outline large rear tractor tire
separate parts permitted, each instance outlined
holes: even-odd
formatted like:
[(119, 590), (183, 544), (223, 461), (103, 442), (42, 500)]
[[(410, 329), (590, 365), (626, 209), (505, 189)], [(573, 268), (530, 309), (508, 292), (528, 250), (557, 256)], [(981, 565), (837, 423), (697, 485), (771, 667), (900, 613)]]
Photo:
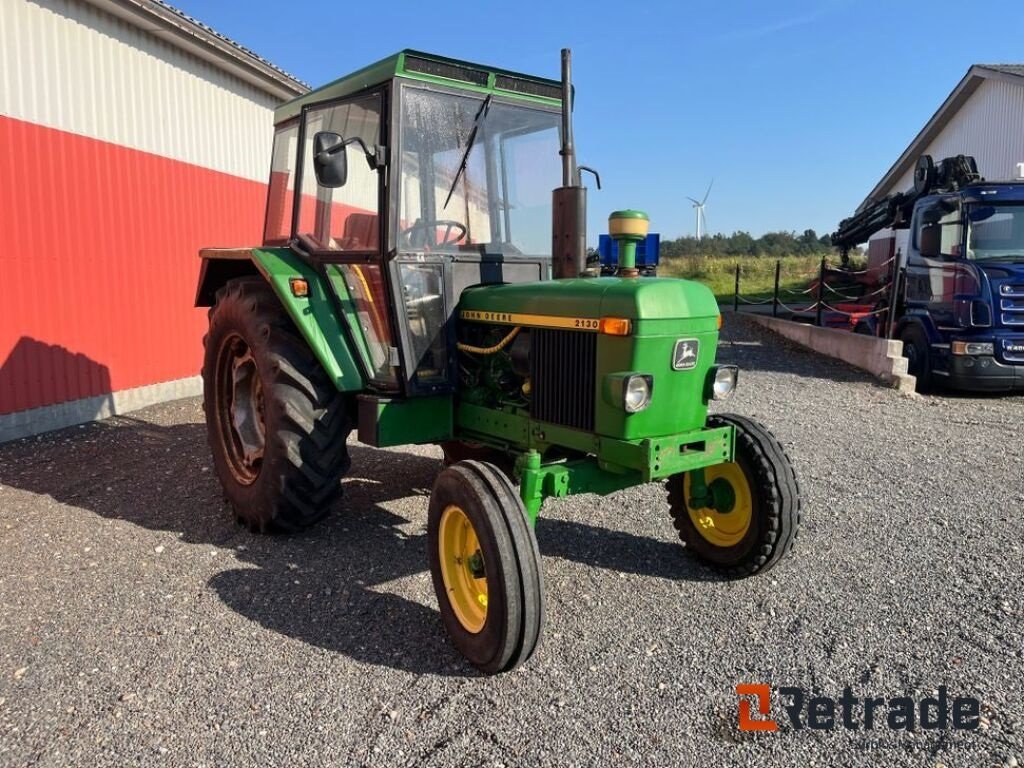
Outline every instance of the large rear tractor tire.
[(742, 578), (771, 568), (791, 550), (798, 531), (801, 505), (799, 488), (793, 468), (783, 448), (769, 431), (755, 421), (735, 415), (721, 415), (708, 418), (708, 427), (734, 426), (735, 432), (735, 461), (705, 468), (705, 481), (718, 501), (714, 508), (693, 506), (689, 473), (681, 473), (670, 478), (667, 485), (674, 524), (684, 545), (700, 560), (731, 578)]
[(350, 465), (346, 441), (352, 426), (344, 396), (335, 388), (289, 318), (278, 297), (261, 277), (230, 280), (217, 294), (216, 304), (210, 309), (203, 370), (205, 414), (215, 469), (237, 519), (255, 532), (297, 532), (323, 519), (341, 492), (340, 480)]
[(486, 673), (507, 672), (527, 660), (537, 647), (544, 619), (543, 591), (539, 551), (523, 503), (507, 477), (496, 466), (480, 461), (460, 461), (446, 468), (437, 478), (431, 494), (428, 517), (428, 547), (430, 568), (443, 623), (455, 647), (475, 666)]

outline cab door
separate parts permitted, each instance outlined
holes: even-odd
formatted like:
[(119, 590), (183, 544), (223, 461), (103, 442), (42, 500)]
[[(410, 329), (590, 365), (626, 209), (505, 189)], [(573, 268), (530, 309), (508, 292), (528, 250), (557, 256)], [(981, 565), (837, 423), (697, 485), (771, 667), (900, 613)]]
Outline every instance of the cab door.
[(958, 263), (963, 253), (963, 230), (960, 203), (955, 195), (927, 199), (918, 205), (915, 211), (906, 270), (906, 307), (908, 313), (929, 316), (933, 330), (949, 329), (955, 327), (954, 304), (959, 267)]
[[(354, 347), (369, 386), (376, 391), (394, 393), (402, 391), (401, 361), (397, 349), (393, 298), (390, 293), (384, 241), (386, 204), (385, 200), (384, 167), (377, 164), (375, 149), (384, 146), (387, 88), (379, 88), (341, 99), (307, 105), (303, 107), (299, 129), (299, 158), (292, 214), (291, 241), (309, 256), (332, 291), (336, 306), (345, 321), (350, 345)], [(330, 135), (344, 154), (346, 170), (342, 179), (318, 177), (315, 160), (318, 138)]]

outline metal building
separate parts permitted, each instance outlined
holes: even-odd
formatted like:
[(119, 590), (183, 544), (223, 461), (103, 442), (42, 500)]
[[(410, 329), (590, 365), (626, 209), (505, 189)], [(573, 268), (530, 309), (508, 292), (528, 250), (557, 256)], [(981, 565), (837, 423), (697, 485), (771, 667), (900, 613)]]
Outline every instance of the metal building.
[[(901, 192), (912, 188), (915, 163), (922, 154), (929, 154), (936, 160), (961, 154), (974, 156), (982, 176), (992, 181), (1024, 179), (1024, 64), (979, 64), (971, 67), (960, 82), (893, 165), (871, 191), (861, 207), (895, 192)], [(897, 231), (884, 230), (872, 236), (872, 241), (892, 241), (896, 249), (905, 247), (906, 230)]]
[(136, 409), (155, 402), (198, 393), (205, 315), (192, 307), (200, 247), (260, 242), (271, 153), (273, 108), (308, 89), (304, 84), (205, 26), (157, 0), (1, 0), (0, 5), (0, 258), (4, 276), (0, 289), (0, 441)]

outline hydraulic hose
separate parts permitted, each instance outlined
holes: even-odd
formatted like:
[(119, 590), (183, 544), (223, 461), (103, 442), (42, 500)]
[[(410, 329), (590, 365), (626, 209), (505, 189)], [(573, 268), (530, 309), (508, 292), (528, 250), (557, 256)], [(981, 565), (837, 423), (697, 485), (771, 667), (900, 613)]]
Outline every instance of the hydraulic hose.
[(503, 349), (514, 340), (522, 328), (517, 326), (506, 336), (498, 343), (490, 347), (479, 347), (462, 343), (457, 343), (457, 349), (462, 352), (484, 355), (489, 355), (497, 353)]

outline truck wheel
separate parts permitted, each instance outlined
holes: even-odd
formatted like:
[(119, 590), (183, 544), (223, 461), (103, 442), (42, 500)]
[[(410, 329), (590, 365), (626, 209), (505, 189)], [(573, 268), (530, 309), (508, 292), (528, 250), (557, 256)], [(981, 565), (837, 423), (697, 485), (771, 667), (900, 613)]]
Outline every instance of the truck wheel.
[(755, 421), (735, 415), (721, 415), (708, 418), (708, 427), (734, 426), (735, 432), (735, 461), (705, 468), (705, 481), (721, 500), (722, 510), (691, 507), (690, 478), (687, 472), (672, 476), (668, 482), (669, 500), (675, 527), (685, 545), (702, 561), (732, 578), (742, 578), (772, 567), (792, 548), (799, 527), (801, 501), (796, 476), (786, 453), (771, 433)]
[(295, 532), (322, 520), (341, 491), (340, 479), (350, 465), (346, 442), (351, 425), (342, 394), (337, 391), (295, 328), (271, 287), (261, 278), (233, 279), (218, 291), (216, 303), (210, 311), (203, 370), (205, 414), (215, 470), (237, 518), (255, 532)]
[(900, 334), (900, 339), (903, 343), (903, 356), (908, 360), (908, 373), (916, 378), (916, 392), (927, 392), (930, 388), (932, 382), (930, 358), (930, 346), (926, 335), (922, 329), (916, 325), (908, 325)]
[(455, 647), (475, 666), (488, 674), (509, 671), (529, 658), (537, 646), (544, 618), (543, 597), (539, 550), (522, 501), (506, 476), (492, 464), (476, 461), (461, 461), (445, 469), (439, 476), (431, 493), (428, 517), (428, 546), (430, 569), (443, 623)]

